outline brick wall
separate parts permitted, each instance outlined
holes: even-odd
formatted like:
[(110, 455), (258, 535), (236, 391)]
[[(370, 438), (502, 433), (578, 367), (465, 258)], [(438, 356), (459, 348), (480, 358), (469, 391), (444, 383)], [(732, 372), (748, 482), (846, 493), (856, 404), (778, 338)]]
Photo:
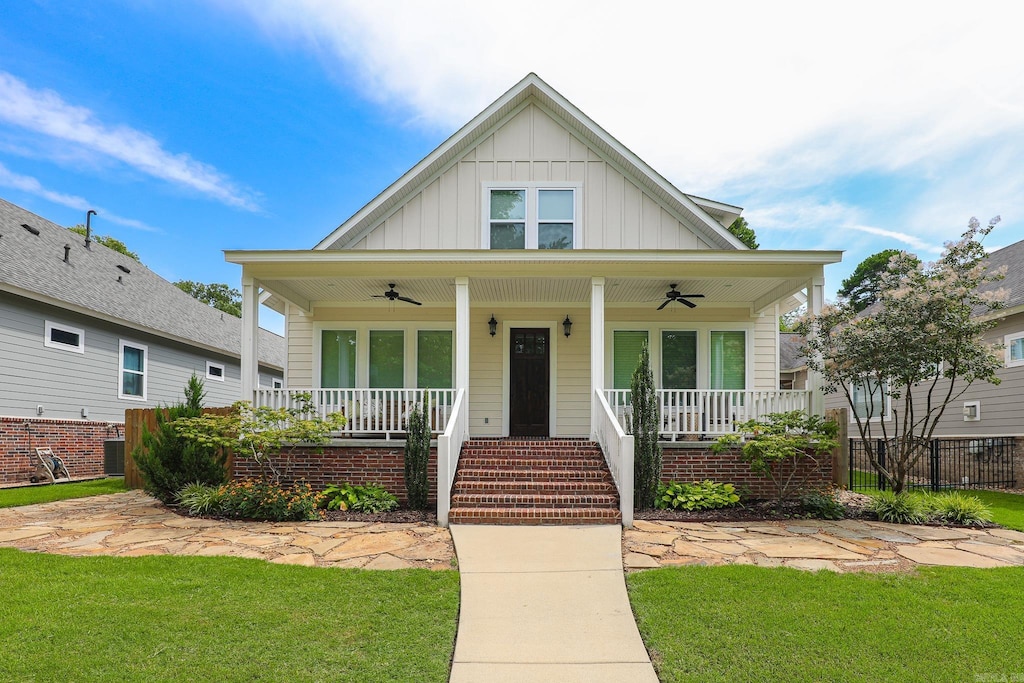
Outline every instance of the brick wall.
[[(369, 446), (327, 446), (320, 448), (300, 448), (295, 451), (291, 464), (286, 466), (285, 477), (286, 482), (305, 480), (317, 491), (331, 484), (349, 483), (354, 484), (380, 484), (404, 504), (407, 500), (404, 479), (404, 445), (393, 447)], [(235, 458), (233, 474), (235, 478), (257, 477), (260, 472), (255, 462), (250, 459)], [(437, 481), (437, 463), (436, 448), (432, 447), (428, 470), (430, 489), (429, 502), (436, 505)]]
[[(776, 497), (777, 493), (770, 478), (754, 473), (748, 464), (741, 459), (738, 450), (715, 454), (708, 449), (665, 447), (663, 453), (662, 482), (672, 481), (685, 483), (709, 479), (721, 483), (731, 483), (741, 490), (748, 491), (753, 499), (764, 499)], [(827, 456), (820, 459), (821, 467), (819, 474), (810, 476), (807, 482), (808, 488), (824, 488), (832, 483), (832, 458)], [(812, 471), (815, 466), (808, 460), (802, 460), (798, 465), (797, 480)], [(784, 463), (779, 473), (784, 478), (792, 471), (792, 465)]]
[(73, 478), (103, 475), (104, 453), (104, 440), (115, 437), (114, 431), (109, 427), (110, 423), (79, 420), (53, 420), (36, 418), (0, 417), (0, 483), (27, 483), (35, 470), (31, 456), (36, 448), (51, 448), (55, 454), (63, 459)]

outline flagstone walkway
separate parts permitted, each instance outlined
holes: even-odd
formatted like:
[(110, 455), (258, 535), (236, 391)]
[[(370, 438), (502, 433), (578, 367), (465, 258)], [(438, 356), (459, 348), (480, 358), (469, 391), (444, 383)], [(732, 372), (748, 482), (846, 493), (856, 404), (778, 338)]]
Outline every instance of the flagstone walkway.
[(940, 565), (983, 568), (1024, 565), (1024, 533), (1006, 529), (974, 529), (903, 525), (861, 520), (798, 520), (783, 522), (741, 522), (691, 523), (668, 521), (650, 522), (637, 519), (634, 529), (624, 530), (623, 565), (629, 571), (666, 566), (696, 564), (708, 565), (749, 564), (769, 567), (784, 566), (807, 570), (854, 571), (906, 571), (918, 565)]
[(110, 555), (123, 556), (162, 555), (229, 556), (262, 559), (275, 563), (325, 567), (359, 567), (369, 569), (391, 569), (410, 568), (453, 569), (454, 551), (449, 531), (427, 523), (309, 522), (278, 523), (227, 521), (183, 517), (170, 511), (140, 490), (122, 493), (0, 509), (0, 545), (30, 551), (72, 555)]

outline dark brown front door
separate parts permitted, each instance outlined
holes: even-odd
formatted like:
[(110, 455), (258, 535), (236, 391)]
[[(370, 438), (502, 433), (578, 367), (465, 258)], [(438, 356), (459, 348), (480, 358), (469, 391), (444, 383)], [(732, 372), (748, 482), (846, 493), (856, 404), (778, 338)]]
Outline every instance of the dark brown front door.
[(510, 332), (510, 384), (509, 409), (510, 419), (509, 436), (549, 436), (549, 330), (545, 328), (513, 328)]

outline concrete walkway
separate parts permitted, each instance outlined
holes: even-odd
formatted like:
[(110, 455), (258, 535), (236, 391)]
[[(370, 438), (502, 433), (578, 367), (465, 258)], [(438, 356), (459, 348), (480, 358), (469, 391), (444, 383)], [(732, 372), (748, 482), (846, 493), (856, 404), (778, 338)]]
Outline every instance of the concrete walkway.
[(621, 527), (616, 525), (536, 527), (453, 525), (451, 529), (461, 572), (461, 606), (451, 683), (486, 681), (498, 682), (657, 682), (657, 678), (634, 621), (626, 591), (621, 556)]

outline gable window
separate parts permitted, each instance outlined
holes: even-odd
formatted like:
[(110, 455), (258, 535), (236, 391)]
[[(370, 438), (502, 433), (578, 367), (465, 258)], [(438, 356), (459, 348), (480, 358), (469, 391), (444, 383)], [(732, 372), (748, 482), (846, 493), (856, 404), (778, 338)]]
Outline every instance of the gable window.
[(123, 399), (146, 400), (148, 355), (148, 347), (121, 340), (119, 344), (119, 354), (120, 376), (118, 397)]
[(890, 407), (889, 385), (885, 382), (880, 382), (876, 379), (866, 379), (868, 380), (853, 383), (850, 387), (852, 402), (852, 417), (871, 420), (888, 419)]
[(322, 330), (321, 335), (321, 381), (320, 386), (324, 388), (354, 388), (356, 384), (356, 330)]
[(217, 381), (224, 381), (225, 369), (224, 365), (207, 361), (206, 366), (206, 378)]
[(1008, 335), (1004, 338), (1004, 342), (1006, 349), (1006, 366), (1009, 367), (1024, 365), (1024, 332)]
[(544, 186), (534, 183), (517, 186), (487, 187), (485, 200), (486, 222), (482, 240), (484, 248), (517, 250), (522, 249), (572, 249), (579, 246), (577, 212), (578, 188), (554, 185)]
[(80, 353), (84, 353), (84, 330), (48, 321), (45, 321), (44, 344), (45, 347), (60, 349)]
[(417, 388), (443, 389), (452, 388), (453, 384), (453, 372), (452, 355), (453, 346), (451, 330), (419, 330), (417, 334)]

